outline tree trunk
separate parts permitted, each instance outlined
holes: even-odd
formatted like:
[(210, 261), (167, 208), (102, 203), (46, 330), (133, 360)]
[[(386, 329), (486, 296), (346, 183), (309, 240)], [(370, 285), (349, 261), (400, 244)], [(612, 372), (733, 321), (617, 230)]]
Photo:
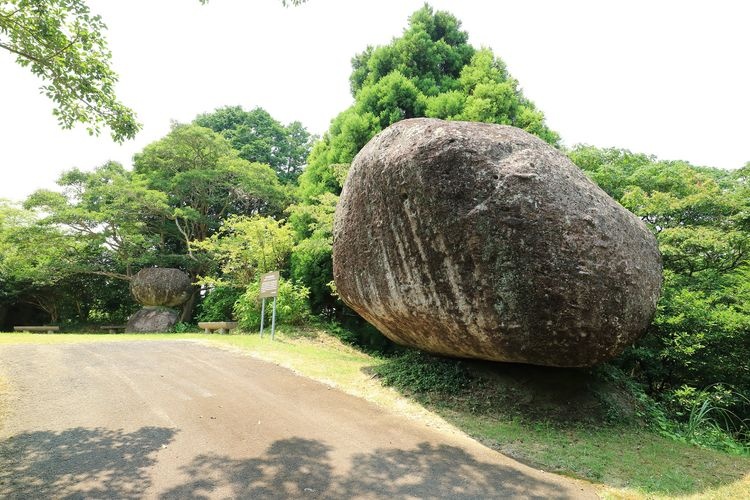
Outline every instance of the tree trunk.
[(191, 323), (198, 296), (200, 291), (200, 287), (193, 287), (193, 290), (190, 296), (183, 306), (179, 321), (185, 323)]
[(60, 318), (59, 317), (59, 312), (58, 308), (56, 304), (51, 304), (48, 309), (47, 312), (49, 313), (50, 317), (50, 322), (53, 324), (58, 323)]

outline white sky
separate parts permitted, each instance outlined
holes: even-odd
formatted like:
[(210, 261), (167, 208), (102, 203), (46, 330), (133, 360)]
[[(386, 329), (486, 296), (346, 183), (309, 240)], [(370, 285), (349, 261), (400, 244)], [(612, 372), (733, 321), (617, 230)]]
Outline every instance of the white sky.
[[(402, 32), (409, 15), (423, 4), (422, 0), (311, 0), (301, 7), (284, 9), (278, 0), (214, 0), (202, 7), (197, 0), (90, 0), (91, 9), (105, 18), (116, 71), (120, 74), (118, 97), (137, 112), (144, 127), (136, 139), (119, 146), (106, 133), (90, 138), (84, 129), (61, 131), (51, 113), (52, 103), (38, 93), (39, 82), (2, 50), (0, 56), (0, 197), (20, 200), (39, 187), (52, 187), (61, 172), (75, 166), (89, 170), (112, 158), (129, 166), (133, 154), (168, 132), (171, 120), (190, 121), (198, 114), (226, 105), (261, 106), (282, 122), (300, 120), (311, 132), (322, 134), (333, 117), (352, 103), (348, 85), (351, 57), (369, 45), (383, 45)], [(490, 47), (499, 55), (568, 146), (581, 142), (604, 147), (614, 146), (709, 166), (737, 169), (750, 159), (750, 70), (747, 31), (750, 3), (742, 1), (527, 1), (431, 0), (433, 8), (450, 11), (462, 21), (473, 45)]]

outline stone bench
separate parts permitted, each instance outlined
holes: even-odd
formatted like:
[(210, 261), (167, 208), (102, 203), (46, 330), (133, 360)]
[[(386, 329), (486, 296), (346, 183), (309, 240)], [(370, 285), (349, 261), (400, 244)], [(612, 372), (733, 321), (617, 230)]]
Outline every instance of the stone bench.
[(34, 332), (40, 332), (51, 333), (60, 331), (58, 326), (14, 326), (14, 331), (27, 333)]
[(109, 334), (113, 334), (118, 333), (118, 330), (124, 331), (126, 327), (125, 325), (103, 325), (99, 327), (99, 328), (103, 330), (107, 330)]
[(204, 330), (205, 333), (210, 333), (213, 331), (218, 330), (219, 333), (226, 333), (233, 329), (237, 328), (238, 324), (237, 322), (199, 322), (198, 327)]

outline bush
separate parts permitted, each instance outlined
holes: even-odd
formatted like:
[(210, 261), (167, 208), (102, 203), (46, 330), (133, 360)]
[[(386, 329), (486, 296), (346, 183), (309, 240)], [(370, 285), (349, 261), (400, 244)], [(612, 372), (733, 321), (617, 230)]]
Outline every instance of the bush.
[(242, 288), (228, 287), (215, 287), (204, 297), (199, 307), (198, 317), (198, 321), (222, 321), (234, 318), (233, 310), (235, 302), (242, 296), (243, 292)]
[[(277, 299), (276, 319), (277, 323), (297, 325), (304, 323), (310, 319), (309, 289), (303, 285), (281, 279), (279, 285), (279, 291)], [(234, 313), (240, 328), (246, 331), (253, 331), (259, 329), (261, 320), (262, 299), (259, 298), (260, 284), (256, 282), (247, 287), (246, 292), (234, 303)], [(266, 306), (266, 325), (270, 326), (271, 322), (272, 307), (273, 299), (268, 299)]]
[(172, 328), (172, 333), (192, 333), (201, 331), (195, 325), (190, 323), (184, 322), (177, 322)]
[(381, 356), (385, 356), (393, 354), (400, 347), (386, 337), (373, 326), (357, 316), (357, 317), (344, 322), (331, 321), (322, 323), (324, 328), (330, 333), (338, 338), (342, 341), (370, 354)]
[(407, 350), (407, 351), (390, 359), (386, 362), (378, 366), (374, 370), (381, 379), (384, 385), (393, 387), (407, 393), (417, 394), (440, 393), (444, 395), (458, 394), (472, 383), (472, 377), (460, 360), (442, 358), (433, 356), (417, 350)]
[(311, 290), (310, 299), (313, 312), (319, 313), (328, 307), (332, 307), (336, 302), (327, 284), (333, 280), (332, 248), (328, 240), (320, 238), (304, 239), (294, 247), (291, 256), (291, 272), (292, 278), (305, 284)]

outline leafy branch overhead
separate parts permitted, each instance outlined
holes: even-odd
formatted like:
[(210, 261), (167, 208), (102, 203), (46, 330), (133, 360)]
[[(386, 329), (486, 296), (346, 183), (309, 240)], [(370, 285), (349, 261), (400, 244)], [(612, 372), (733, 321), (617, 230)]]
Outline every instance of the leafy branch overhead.
[(103, 126), (109, 128), (113, 139), (118, 142), (133, 138), (140, 128), (133, 111), (116, 99), (114, 88), (119, 76), (111, 69), (111, 55), (104, 37), (106, 26), (100, 17), (91, 13), (87, 5), (81, 0), (0, 0), (0, 47), (15, 55), (18, 64), (29, 69), (43, 81), (41, 91), (55, 103), (53, 113), (62, 127), (68, 129), (79, 123), (87, 124), (89, 133), (98, 134)]

